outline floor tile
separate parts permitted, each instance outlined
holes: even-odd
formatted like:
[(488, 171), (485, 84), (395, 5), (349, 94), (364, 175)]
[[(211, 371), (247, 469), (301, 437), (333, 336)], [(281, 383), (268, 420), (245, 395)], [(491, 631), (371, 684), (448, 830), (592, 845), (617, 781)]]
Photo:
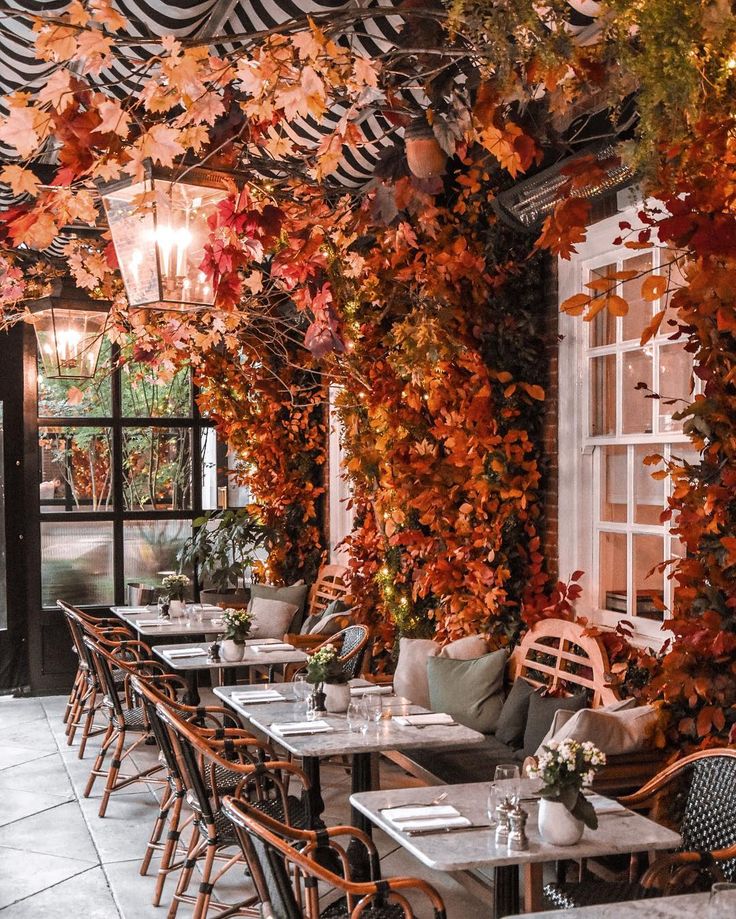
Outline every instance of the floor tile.
[(144, 853), (158, 810), (156, 802), (150, 795), (137, 793), (118, 797), (112, 795), (105, 818), (98, 818), (99, 799), (80, 799), (80, 805), (87, 822), (89, 832), (93, 840), (101, 860), (105, 864), (113, 861), (140, 860)]
[(20, 725), (34, 721), (46, 719), (45, 711), (39, 701), (35, 699), (13, 699), (9, 697), (0, 697), (0, 728), (7, 729), (15, 725)]
[(119, 914), (102, 868), (94, 867), (86, 871), (4, 909), (2, 915), (4, 919), (67, 919), (74, 916), (82, 916), (86, 919), (117, 919)]
[[(104, 869), (117, 907), (122, 919), (161, 919), (166, 916), (166, 908), (169, 902), (166, 898), (166, 890), (173, 890), (174, 878), (170, 879), (164, 891), (164, 899), (161, 907), (154, 907), (151, 903), (154, 887), (153, 876), (143, 877), (139, 875), (139, 864), (133, 860), (105, 865)], [(186, 905), (182, 905), (177, 913), (177, 919), (188, 919), (193, 911)]]
[(47, 720), (45, 718), (27, 723), (13, 725), (3, 730), (3, 744), (9, 744), (30, 747), (46, 753), (56, 752), (57, 748), (56, 740)]
[(0, 794), (13, 790), (28, 790), (43, 789), (44, 794), (58, 795), (67, 798), (73, 794), (72, 786), (61, 757), (58, 753), (44, 756), (36, 760), (0, 771)]
[(4, 830), (2, 837), (11, 847), (47, 854), (72, 854), (76, 858), (92, 864), (97, 864), (100, 860), (90, 835), (87, 823), (76, 800), (68, 803), (58, 804), (55, 808), (18, 820)]
[(0, 909), (76, 875), (92, 867), (89, 863), (82, 860), (41, 853), (30, 852), (14, 848), (0, 847)]
[[(23, 791), (15, 789), (11, 794), (0, 795), (0, 827), (29, 816), (43, 812), (50, 808), (59, 806), (65, 800), (57, 795), (51, 795), (33, 791)], [(71, 789), (66, 799), (74, 798)], [(3, 838), (0, 834), (0, 845)]]
[(49, 750), (40, 750), (34, 746), (34, 747), (3, 742), (0, 746), (0, 770), (2, 770), (38, 759), (49, 754)]

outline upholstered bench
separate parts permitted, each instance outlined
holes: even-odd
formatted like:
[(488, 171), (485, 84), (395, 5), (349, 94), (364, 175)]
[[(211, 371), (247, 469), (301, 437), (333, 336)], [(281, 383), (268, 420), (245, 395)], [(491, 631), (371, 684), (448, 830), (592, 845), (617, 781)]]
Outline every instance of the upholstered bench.
[[(592, 708), (612, 706), (621, 699), (608, 682), (609, 663), (605, 647), (598, 638), (585, 634), (585, 628), (577, 623), (554, 619), (539, 622), (527, 632), (510, 657), (507, 666), (507, 679), (512, 692), (515, 680), (522, 678), (532, 689), (546, 686), (553, 695), (577, 700), (583, 691), (586, 695), (586, 704)], [(496, 764), (515, 762), (522, 763), (529, 750), (518, 750), (496, 737), (494, 733), (487, 733), (484, 745), (445, 751), (394, 751), (386, 755), (403, 769), (428, 784), (457, 784), (492, 779)], [(622, 794), (639, 787), (658, 771), (663, 760), (661, 751), (647, 749), (637, 752), (609, 756), (607, 766), (598, 773), (594, 787), (604, 794)]]

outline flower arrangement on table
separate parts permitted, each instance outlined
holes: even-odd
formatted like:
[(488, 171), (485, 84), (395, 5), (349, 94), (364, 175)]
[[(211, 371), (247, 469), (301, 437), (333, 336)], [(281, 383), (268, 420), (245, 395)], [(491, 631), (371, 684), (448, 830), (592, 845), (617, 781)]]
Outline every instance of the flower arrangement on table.
[(307, 682), (319, 686), (323, 684), (342, 684), (347, 683), (347, 677), (338, 656), (336, 648), (332, 645), (326, 645), (311, 656), (307, 664)]
[(222, 619), (224, 627), (224, 639), (233, 641), (237, 644), (243, 644), (248, 636), (252, 625), (253, 617), (253, 613), (245, 609), (225, 608), (222, 614)]
[(591, 829), (596, 829), (598, 825), (597, 815), (593, 807), (582, 792), (583, 787), (591, 784), (597, 771), (606, 764), (606, 755), (591, 742), (587, 741), (582, 743), (569, 739), (559, 742), (551, 741), (543, 747), (535, 765), (528, 766), (527, 773), (532, 778), (540, 778), (543, 784), (539, 794), (544, 801), (562, 804), (574, 817)]
[(171, 600), (183, 601), (185, 592), (190, 583), (189, 577), (183, 574), (173, 574), (165, 576), (162, 580), (162, 587), (168, 594)]

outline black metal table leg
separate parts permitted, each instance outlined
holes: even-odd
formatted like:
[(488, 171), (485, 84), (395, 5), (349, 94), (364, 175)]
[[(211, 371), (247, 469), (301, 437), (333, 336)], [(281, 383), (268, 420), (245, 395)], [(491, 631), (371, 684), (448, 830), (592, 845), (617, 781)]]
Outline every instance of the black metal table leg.
[(505, 916), (515, 915), (520, 912), (519, 882), (518, 865), (507, 865), (494, 868), (494, 919), (500, 919)]
[[(353, 753), (352, 758), (351, 783), (351, 790), (353, 794), (372, 790), (371, 753)], [(367, 851), (361, 843), (354, 839), (349, 844), (347, 852), (351, 868), (351, 877), (353, 881), (358, 882), (370, 880), (370, 863)], [(370, 836), (372, 832), (372, 823), (366, 816), (351, 806), (351, 824)]]
[(198, 670), (187, 670), (184, 674), (187, 685), (187, 704), (194, 706), (199, 705), (200, 699), (198, 688), (199, 687), (198, 674)]
[(307, 777), (309, 784), (308, 799), (309, 797), (310, 810), (314, 828), (321, 828), (326, 826), (320, 817), (324, 811), (324, 802), (321, 791), (320, 764), (320, 758), (316, 756), (304, 756), (302, 759), (302, 768)]

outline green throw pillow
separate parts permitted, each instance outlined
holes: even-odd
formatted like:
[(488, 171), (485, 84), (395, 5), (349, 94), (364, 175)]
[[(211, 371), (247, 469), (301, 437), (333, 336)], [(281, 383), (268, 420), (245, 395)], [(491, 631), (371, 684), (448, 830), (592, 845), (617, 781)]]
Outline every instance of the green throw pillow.
[(427, 658), (430, 706), (434, 711), (448, 713), (458, 722), (476, 731), (487, 734), (493, 731), (503, 704), (503, 681), (507, 655), (502, 649), (475, 659), (459, 660), (436, 656)]
[(524, 678), (519, 677), (515, 680), (505, 701), (498, 719), (495, 732), (496, 739), (503, 743), (516, 749), (522, 746), (529, 705), (530, 698), (534, 691), (534, 687)]
[(525, 755), (534, 755), (548, 732), (558, 710), (576, 712), (588, 707), (588, 694), (584, 691), (569, 697), (543, 696), (540, 691), (535, 691), (530, 698), (526, 726), (524, 733), (523, 751)]

